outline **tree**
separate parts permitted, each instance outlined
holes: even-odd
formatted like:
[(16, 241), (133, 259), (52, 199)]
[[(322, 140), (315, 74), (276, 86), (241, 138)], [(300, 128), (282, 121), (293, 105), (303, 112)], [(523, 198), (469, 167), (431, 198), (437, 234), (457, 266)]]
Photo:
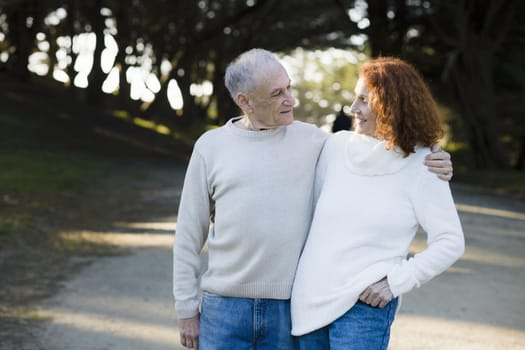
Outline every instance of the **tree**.
[[(442, 3), (440, 10), (444, 12), (443, 16), (447, 15), (454, 19), (455, 32), (453, 37), (448, 33), (443, 33), (443, 39), (452, 44), (454, 49), (449, 52), (444, 73), (445, 79), (450, 82), (460, 101), (463, 117), (468, 127), (470, 143), (475, 155), (476, 165), (481, 168), (507, 168), (509, 164), (502, 142), (502, 125), (495, 117), (498, 112), (496, 106), (496, 94), (494, 80), (495, 56), (507, 34), (509, 29), (509, 23), (512, 23), (513, 10), (512, 1), (503, 2), (494, 0), (476, 1), (464, 0), (452, 8)], [(443, 26), (441, 22), (435, 26)]]
[[(525, 10), (524, 2), (516, 0), (460, 0), (453, 2), (442, 0), (411, 1), (403, 0), (285, 0), (201, 0), (197, 1), (169, 0), (100, 0), (89, 2), (74, 0), (0, 0), (1, 20), (7, 22), (6, 37), (0, 48), (8, 47), (9, 59), (3, 67), (22, 77), (27, 77), (27, 59), (35, 49), (35, 34), (42, 30), (53, 42), (59, 36), (73, 37), (87, 31), (98, 35), (94, 63), (89, 78), (88, 95), (92, 103), (101, 105), (110, 101), (112, 108), (125, 109), (131, 113), (176, 127), (189, 127), (211, 123), (221, 124), (238, 111), (222, 83), (226, 65), (241, 52), (255, 46), (282, 53), (293, 52), (298, 46), (310, 51), (332, 47), (358, 50), (373, 55), (393, 55), (400, 56), (415, 64), (426, 77), (439, 87), (450, 86), (458, 102), (467, 137), (478, 167), (495, 168), (509, 166), (509, 151), (516, 167), (524, 168), (525, 150), (522, 141), (525, 133), (521, 119), (524, 115), (520, 97), (525, 87), (523, 14)], [(102, 94), (100, 87), (106, 76), (100, 69), (100, 54), (104, 46), (104, 35), (109, 29), (105, 21), (116, 22), (114, 37), (120, 47), (114, 65), (120, 69), (119, 97), (114, 99)], [(153, 102), (129, 101), (130, 87), (125, 78), (129, 69), (142, 67), (159, 78), (161, 91), (155, 91)], [(184, 104), (182, 109), (173, 112), (167, 100), (167, 89), (171, 80), (177, 80)], [(62, 24), (52, 28), (44, 22), (46, 15), (60, 7), (67, 9), (67, 16)], [(213, 82), (213, 96), (195, 96), (191, 91), (194, 85)], [(309, 106), (322, 114), (330, 111), (303, 98), (301, 108)], [(52, 42), (49, 64), (53, 65), (57, 46)], [(75, 74), (71, 63), (65, 70), (72, 81)], [(504, 111), (496, 107), (501, 98), (508, 102)], [(167, 74), (160, 67), (168, 63), (172, 68)], [(322, 81), (324, 87), (330, 96), (330, 83)], [(365, 45), (353, 39), (366, 37)], [(448, 85), (438, 80), (444, 76)], [(315, 90), (317, 86), (308, 86), (308, 90)], [(501, 118), (494, 118), (501, 110)], [(354, 17), (357, 8), (360, 16)], [(68, 54), (74, 59), (74, 52)]]
[(497, 102), (504, 98), (508, 102), (517, 100), (509, 98), (514, 94), (523, 94), (525, 78), (523, 62), (524, 56), (523, 2), (515, 0), (504, 1), (492, 0), (462, 0), (458, 1), (432, 0), (421, 2), (410, 2), (399, 0), (367, 0), (370, 24), (366, 31), (371, 55), (393, 55), (400, 56), (414, 63), (428, 79), (434, 79), (434, 86), (449, 87), (460, 108), (460, 115), (476, 167), (497, 169), (510, 167), (509, 155), (516, 154), (516, 168), (523, 157), (523, 144), (518, 141), (525, 137), (522, 125), (523, 111), (515, 102), (503, 104), (507, 110), (502, 110)]
[(43, 15), (37, 0), (20, 0), (9, 2), (2, 7), (2, 11), (6, 14), (8, 26), (8, 37), (11, 54), (8, 64), (8, 70), (13, 74), (22, 80), (27, 80), (29, 76), (27, 68), (29, 55), (31, 54), (35, 44), (35, 36), (37, 28)]

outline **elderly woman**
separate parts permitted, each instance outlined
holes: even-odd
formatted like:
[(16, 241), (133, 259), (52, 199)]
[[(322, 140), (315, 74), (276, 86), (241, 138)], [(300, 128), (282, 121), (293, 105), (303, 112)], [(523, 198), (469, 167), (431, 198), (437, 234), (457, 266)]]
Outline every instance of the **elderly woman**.
[[(354, 117), (355, 132), (343, 131), (335, 134), (326, 142), (318, 163), (315, 188), (317, 203), (309, 235), (299, 263), (292, 293), (292, 334), (298, 337), (299, 349), (387, 349), (390, 330), (397, 308), (398, 297), (423, 284), (449, 268), (464, 253), (464, 236), (448, 183), (440, 180), (423, 166), (424, 158), (442, 135), (442, 131), (435, 103), (421, 77), (412, 66), (397, 58), (379, 58), (363, 64), (355, 90), (356, 98), (351, 107), (351, 112)], [(410, 245), (419, 226), (427, 233), (427, 249), (407, 259)]]

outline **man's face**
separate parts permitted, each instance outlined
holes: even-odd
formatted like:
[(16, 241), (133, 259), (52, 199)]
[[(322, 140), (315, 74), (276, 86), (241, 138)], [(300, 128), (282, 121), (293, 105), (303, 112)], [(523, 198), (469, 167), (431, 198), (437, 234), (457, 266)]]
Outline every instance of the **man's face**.
[(249, 117), (252, 118), (263, 128), (274, 128), (283, 125), (287, 125), (292, 123), (294, 119), (293, 114), (293, 108), (296, 102), (292, 94), (290, 79), (282, 64), (274, 63), (259, 72), (254, 78), (256, 81), (256, 88), (248, 95), (249, 103), (253, 110)]
[(376, 125), (376, 116), (369, 103), (369, 92), (362, 77), (360, 77), (356, 83), (355, 92), (355, 99), (351, 106), (350, 111), (354, 118), (355, 132), (357, 133), (375, 137)]

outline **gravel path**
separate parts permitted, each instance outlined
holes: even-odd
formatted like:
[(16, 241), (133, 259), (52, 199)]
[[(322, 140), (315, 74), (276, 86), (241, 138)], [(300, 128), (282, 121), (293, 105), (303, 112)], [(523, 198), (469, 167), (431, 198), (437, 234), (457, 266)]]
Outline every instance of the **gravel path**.
[[(126, 254), (102, 258), (94, 258), (77, 274), (65, 283), (62, 292), (38, 305), (39, 315), (50, 319), (36, 332), (42, 349), (58, 350), (147, 349), (180, 349), (171, 293), (171, 245), (183, 168), (152, 169), (149, 177), (134, 184), (139, 198), (132, 206), (123, 211), (126, 218), (105, 228), (82, 232), (85, 237), (102, 237), (126, 250)], [(417, 349), (510, 349), (525, 349), (525, 202), (502, 197), (479, 194), (454, 185), (454, 193), (466, 235), (467, 249), (463, 258), (443, 275), (404, 297), (402, 308), (394, 323), (390, 348), (394, 350)], [(418, 238), (413, 246), (416, 251), (424, 246), (424, 237)]]

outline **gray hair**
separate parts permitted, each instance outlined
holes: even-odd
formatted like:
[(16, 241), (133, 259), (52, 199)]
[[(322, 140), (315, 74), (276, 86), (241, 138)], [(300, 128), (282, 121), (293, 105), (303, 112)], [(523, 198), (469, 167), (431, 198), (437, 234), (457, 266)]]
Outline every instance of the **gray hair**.
[(258, 48), (254, 48), (243, 53), (233, 60), (227, 67), (225, 75), (225, 85), (235, 102), (237, 93), (242, 92), (249, 93), (255, 89), (254, 82), (254, 77), (257, 71), (260, 71), (262, 66), (263, 67), (268, 64), (280, 64), (279, 60), (276, 55), (269, 51)]

